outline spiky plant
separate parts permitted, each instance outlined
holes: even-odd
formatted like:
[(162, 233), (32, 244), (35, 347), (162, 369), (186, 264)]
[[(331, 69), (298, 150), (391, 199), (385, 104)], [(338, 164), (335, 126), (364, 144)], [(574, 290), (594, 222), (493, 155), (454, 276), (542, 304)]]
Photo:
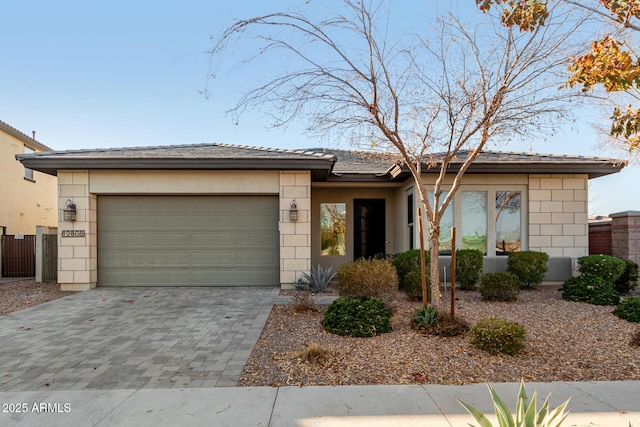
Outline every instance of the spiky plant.
[[(549, 399), (550, 395), (547, 396), (540, 410), (537, 410), (537, 392), (534, 393), (530, 402), (526, 393), (524, 382), (521, 381), (516, 404), (516, 410), (515, 419), (508, 407), (495, 391), (491, 385), (488, 386), (494, 406), (498, 422), (498, 427), (556, 427), (561, 425), (567, 416), (569, 412), (564, 412), (569, 402), (570, 398), (552, 411), (549, 407)], [(494, 427), (485, 415), (471, 405), (458, 400), (461, 405), (474, 417), (481, 427)]]

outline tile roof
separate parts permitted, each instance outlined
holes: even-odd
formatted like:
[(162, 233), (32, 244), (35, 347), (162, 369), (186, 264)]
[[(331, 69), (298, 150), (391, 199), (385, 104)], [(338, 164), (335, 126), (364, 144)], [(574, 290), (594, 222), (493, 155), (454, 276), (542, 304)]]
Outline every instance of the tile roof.
[(306, 150), (297, 150), (216, 143), (203, 143), (199, 144), (131, 147), (54, 151), (40, 154), (49, 158), (103, 159), (110, 158), (159, 158), (184, 159), (188, 158), (209, 159), (245, 159), (249, 158), (260, 159), (298, 159), (319, 158), (332, 159), (332, 155)]
[[(398, 160), (398, 155), (351, 150), (314, 148), (297, 150), (214, 143), (201, 144), (58, 151), (26, 154), (17, 156), (27, 167), (55, 175), (58, 169), (80, 169), (281, 169), (312, 170), (315, 179), (338, 181), (405, 181), (408, 177), (408, 169)], [(589, 174), (590, 178), (616, 173), (626, 165), (626, 161), (597, 157), (494, 151), (483, 151), (467, 170), (468, 174), (493, 173), (574, 173)], [(449, 166), (449, 171), (455, 173), (470, 152), (462, 150)], [(440, 168), (429, 168), (425, 161), (423, 173), (436, 173)], [(433, 154), (430, 159), (436, 162), (440, 154)]]
[(33, 138), (4, 122), (0, 120), (0, 130), (4, 131), (9, 134), (20, 140), (24, 143), (30, 148), (34, 150), (41, 151), (51, 151), (51, 148), (39, 142)]

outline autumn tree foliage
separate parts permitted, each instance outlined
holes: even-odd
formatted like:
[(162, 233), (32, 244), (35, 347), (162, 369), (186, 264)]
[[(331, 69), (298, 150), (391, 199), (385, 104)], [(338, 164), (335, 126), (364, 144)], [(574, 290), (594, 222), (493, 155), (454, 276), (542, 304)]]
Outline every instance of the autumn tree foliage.
[(631, 97), (632, 103), (625, 106), (614, 106), (611, 118), (610, 136), (623, 143), (624, 147), (637, 155), (640, 148), (640, 108), (631, 105), (640, 103), (640, 59), (634, 50), (635, 46), (632, 38), (626, 34), (640, 31), (640, 0), (597, 0), (597, 3), (577, 0), (476, 0), (479, 9), (486, 13), (494, 6), (502, 9), (501, 22), (508, 27), (517, 27), (521, 31), (532, 31), (544, 25), (549, 15), (549, 7), (560, 2), (589, 11), (613, 24), (610, 28), (615, 34), (605, 33), (601, 39), (593, 41), (589, 50), (585, 53), (572, 57), (568, 70), (569, 75), (566, 83), (566, 87), (578, 87), (585, 93), (599, 86), (607, 93), (623, 93)]

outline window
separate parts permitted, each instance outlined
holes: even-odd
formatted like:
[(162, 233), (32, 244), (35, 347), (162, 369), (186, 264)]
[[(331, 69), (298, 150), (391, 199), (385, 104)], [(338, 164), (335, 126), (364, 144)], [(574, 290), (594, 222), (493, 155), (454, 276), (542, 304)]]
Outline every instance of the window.
[(521, 191), (496, 191), (495, 204), (496, 255), (503, 255), (511, 252), (519, 252), (521, 249)]
[(415, 208), (413, 198), (413, 194), (408, 194), (407, 199), (407, 222), (409, 237), (409, 249), (414, 249), (414, 218)]
[[(456, 249), (479, 249), (485, 256), (505, 255), (512, 252), (518, 252), (526, 249), (528, 244), (526, 221), (527, 204), (526, 193), (526, 185), (522, 180), (518, 183), (498, 185), (478, 183), (471, 183), (461, 187), (445, 210), (440, 222), (440, 255), (451, 255), (451, 227), (456, 226)], [(446, 198), (448, 191), (441, 191), (440, 203)], [(429, 201), (433, 201), (433, 191), (429, 191)], [(408, 204), (409, 194), (405, 195)], [(412, 218), (408, 215), (407, 222)]]
[[(454, 225), (454, 202), (452, 201), (447, 207), (444, 214), (441, 219), (440, 224), (440, 234), (439, 238), (440, 246), (440, 254), (445, 254), (443, 255), (451, 254), (451, 229)], [(442, 191), (439, 198), (440, 206), (446, 197), (448, 193), (447, 191)], [(434, 193), (430, 190), (429, 195), (432, 204), (434, 199)]]
[[(24, 178), (30, 180), (34, 181), (33, 174), (33, 170), (25, 167), (25, 173)], [(32, 150), (25, 146), (24, 149), (24, 153), (27, 154), (33, 153), (33, 150)]]
[(320, 215), (321, 227), (321, 255), (346, 255), (346, 246), (345, 242), (346, 228), (346, 204), (342, 203), (322, 203)]
[(487, 253), (487, 193), (482, 191), (462, 191), (462, 249), (474, 249), (482, 251), (483, 255)]

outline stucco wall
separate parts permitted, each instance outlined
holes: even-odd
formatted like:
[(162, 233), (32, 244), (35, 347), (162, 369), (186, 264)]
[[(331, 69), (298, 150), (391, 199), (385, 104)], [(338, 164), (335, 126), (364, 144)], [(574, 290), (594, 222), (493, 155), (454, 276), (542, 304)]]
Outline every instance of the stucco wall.
[(31, 235), (36, 233), (36, 226), (40, 225), (52, 227), (57, 226), (57, 177), (33, 171), (33, 180), (25, 179), (25, 167), (15, 158), (15, 154), (25, 154), (25, 147), (24, 142), (0, 130), (0, 201), (0, 226), (6, 226), (6, 234), (26, 234)]
[[(386, 253), (391, 255), (399, 250), (399, 243), (396, 237), (397, 228), (395, 225), (398, 217), (396, 213), (396, 201), (398, 190), (397, 186), (376, 187), (354, 186), (335, 186), (313, 185), (312, 190), (312, 216), (317, 219), (312, 224), (311, 245), (311, 261), (314, 266), (319, 264), (325, 267), (332, 266), (335, 272), (339, 266), (354, 259), (354, 199), (385, 199), (385, 227)], [(320, 207), (322, 203), (346, 203), (346, 252), (345, 256), (331, 255), (321, 255)]]
[[(77, 222), (64, 222), (60, 212), (58, 232), (59, 244), (58, 280), (63, 290), (86, 290), (97, 286), (97, 197), (102, 194), (272, 194), (280, 196), (280, 277), (282, 286), (292, 287), (301, 273), (309, 271), (311, 259), (310, 248), (311, 234), (310, 193), (310, 173), (306, 171), (292, 172), (280, 171), (58, 171), (59, 204), (63, 207), (68, 199), (73, 200), (77, 208)], [(289, 218), (290, 203), (292, 199), (296, 200), (298, 208), (298, 221), (292, 223)], [(85, 231), (85, 237), (62, 237), (63, 232), (68, 230)]]

